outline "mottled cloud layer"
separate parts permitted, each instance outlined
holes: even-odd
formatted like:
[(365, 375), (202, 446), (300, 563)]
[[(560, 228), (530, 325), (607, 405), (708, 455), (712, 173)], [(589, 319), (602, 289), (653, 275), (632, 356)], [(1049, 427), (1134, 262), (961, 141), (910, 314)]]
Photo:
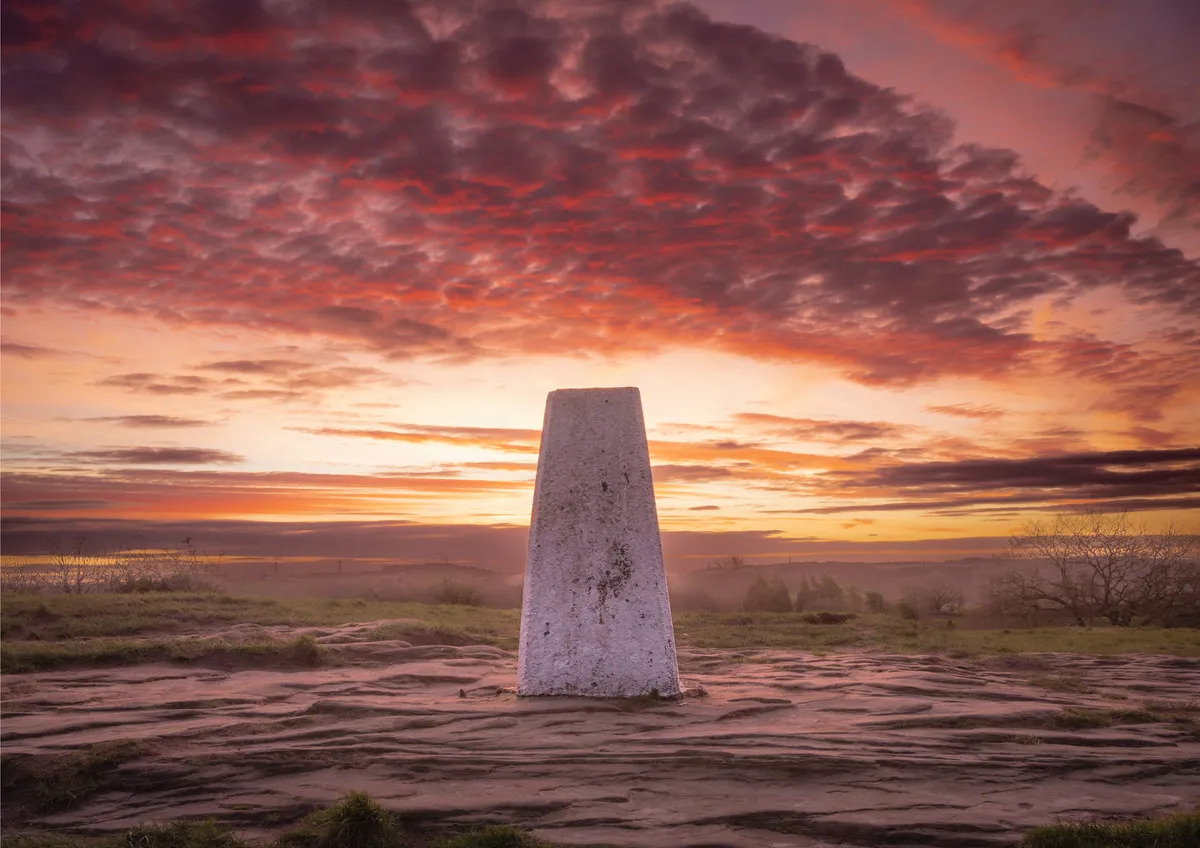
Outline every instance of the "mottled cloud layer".
[(1139, 3), (1098, 3), (1091, 0), (1020, 0), (1004, 3), (963, 3), (952, 0), (881, 0), (911, 18), (923, 30), (973, 56), (987, 60), (1024, 83), (1040, 87), (1071, 90), (1090, 94), (1097, 100), (1088, 154), (1108, 173), (1116, 188), (1131, 199), (1144, 200), (1159, 211), (1157, 231), (1171, 234), (1200, 249), (1200, 75), (1196, 71), (1195, 46), (1200, 37), (1200, 6), (1189, 0), (1151, 0)]
[[(11, 309), (48, 302), (187, 324), (264, 329), (344, 343), (397, 359), (428, 356), (463, 362), (486, 356), (623, 352), (709, 345), (762, 358), (823, 363), (867, 385), (906, 385), (948, 376), (1049, 372), (1098, 381), (1132, 369), (1167, 402), (1179, 388), (1162, 374), (1195, 374), (1195, 355), (1112, 347), (1101, 362), (1086, 334), (1039, 336), (1030, 314), (1036, 304), (1103, 290), (1192, 321), (1200, 312), (1200, 269), (1179, 252), (1129, 234), (1134, 219), (1055, 194), (1025, 175), (1012, 152), (951, 144), (947, 120), (887, 88), (851, 76), (836, 56), (747, 27), (716, 23), (686, 4), (503, 2), (176, 3), (103, 1), (91, 4), (8, 3), (4, 13), (3, 241), (6, 301)], [(185, 396), (249, 376), (275, 380), (269, 389), (227, 387), (221, 396), (287, 400), (305, 390), (305, 376), (271, 360), (205, 362), (202, 374), (167, 376), (138, 371), (110, 375), (105, 384), (143, 393)]]

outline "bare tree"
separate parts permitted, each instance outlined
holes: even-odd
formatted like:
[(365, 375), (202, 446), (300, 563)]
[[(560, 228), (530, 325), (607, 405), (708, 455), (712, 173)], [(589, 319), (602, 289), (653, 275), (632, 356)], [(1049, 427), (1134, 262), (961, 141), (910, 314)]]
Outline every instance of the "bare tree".
[(1033, 571), (1013, 571), (993, 583), (990, 592), (994, 606), (1028, 616), (1042, 610), (1064, 612), (1080, 626), (1099, 619), (1124, 627), (1136, 623), (1173, 623), (1197, 616), (1200, 603), (1200, 567), (1197, 563), (1197, 536), (1169, 528), (1161, 533), (1150, 533), (1143, 524), (1134, 524), (1127, 515), (1095, 512), (1057, 515), (1047, 523), (1033, 520), (1011, 539), (1010, 557), (1035, 561)]
[(904, 599), (917, 608), (934, 615), (958, 614), (962, 611), (965, 601), (964, 593), (956, 587), (943, 583), (939, 583), (910, 591)]
[(51, 584), (57, 592), (79, 594), (92, 589), (100, 572), (98, 566), (101, 559), (86, 536), (80, 535), (67, 543), (60, 537), (53, 537), (50, 544), (52, 553), (50, 566)]

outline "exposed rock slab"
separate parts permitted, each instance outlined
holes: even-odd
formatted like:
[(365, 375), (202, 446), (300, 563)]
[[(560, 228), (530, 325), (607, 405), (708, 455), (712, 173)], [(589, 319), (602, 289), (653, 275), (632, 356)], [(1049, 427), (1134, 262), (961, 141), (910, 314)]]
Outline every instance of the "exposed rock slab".
[(1154, 813), (1200, 801), (1200, 744), (1194, 724), (1140, 723), (1081, 730), (1054, 729), (1045, 719), (1064, 708), (1135, 709), (1146, 699), (1182, 702), (1200, 697), (1200, 661), (1139, 656), (1104, 659), (1042, 655), (1038, 676), (1066, 672), (1095, 689), (1087, 694), (1050, 692), (1029, 683), (1032, 671), (986, 662), (856, 653), (818, 657), (790, 651), (681, 652), (686, 680), (707, 690), (707, 697), (678, 700), (520, 699), (514, 696), (515, 657), (499, 650), (375, 643), (345, 657), (368, 662), (306, 671), (225, 671), (157, 665), (5, 676), (3, 736), (4, 753), (62, 751), (110, 739), (152, 740), (154, 752), (122, 767), (110, 778), (113, 789), (45, 823), (92, 832), (185, 815), (216, 815), (254, 834), (263, 821), (329, 802), (351, 789), (365, 789), (394, 809), (416, 816), (465, 823), (505, 821), (531, 827), (540, 836), (566, 844), (606, 843), (621, 846), (986, 846), (1015, 844), (1022, 829), (1061, 819)]

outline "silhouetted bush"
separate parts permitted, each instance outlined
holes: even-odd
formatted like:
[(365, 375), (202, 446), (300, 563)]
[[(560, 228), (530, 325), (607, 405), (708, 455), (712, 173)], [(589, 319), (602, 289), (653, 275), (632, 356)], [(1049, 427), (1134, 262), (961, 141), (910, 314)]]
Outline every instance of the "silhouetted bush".
[(798, 611), (815, 608), (824, 609), (843, 609), (846, 602), (846, 591), (831, 575), (823, 574), (819, 579), (808, 577), (802, 577), (796, 595), (794, 609)]
[(806, 623), (824, 625), (843, 624), (858, 617), (855, 613), (839, 613), (822, 611), (806, 613), (801, 617)]
[(788, 589), (781, 579), (777, 578), (769, 582), (763, 577), (759, 575), (748, 589), (743, 604), (743, 609), (748, 612), (790, 612), (792, 608), (792, 599)]

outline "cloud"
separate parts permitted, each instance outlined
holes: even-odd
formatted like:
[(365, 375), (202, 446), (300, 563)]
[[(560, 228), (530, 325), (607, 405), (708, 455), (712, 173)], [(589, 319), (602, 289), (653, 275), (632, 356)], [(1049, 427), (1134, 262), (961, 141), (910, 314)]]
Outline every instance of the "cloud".
[(286, 360), (273, 359), (271, 360), (234, 360), (218, 361), (202, 364), (197, 368), (241, 375), (255, 375), (286, 376), (305, 367), (303, 364)]
[(0, 353), (27, 359), (39, 359), (59, 357), (67, 355), (65, 352), (39, 345), (3, 340), (0, 344)]
[[(175, 6), (154, 9), (116, 4), (102, 17), (72, 5), (6, 5), (5, 94), (5, 300), (144, 315), (166, 322), (318, 338), (398, 360), (425, 357), (451, 362), (518, 355), (605, 355), (702, 346), (768, 360), (822, 364), (866, 385), (909, 385), (954, 375), (1000, 379), (1053, 356), (1059, 342), (1037, 337), (1030, 308), (1048, 296), (1064, 302), (1101, 288), (1182, 317), (1200, 314), (1200, 266), (1156, 241), (1131, 236), (1132, 219), (1052, 192), (1024, 173), (1012, 152), (952, 145), (949, 121), (891, 90), (849, 75), (837, 56), (747, 27), (713, 22), (688, 4), (546, 4), (532, 0), (462, 4), (420, 0), (391, 4), (339, 4), (320, 14), (304, 4), (247, 5), (245, 18)], [(277, 381), (232, 391), (308, 391), (299, 381), (374, 379), (372, 375), (296, 369), (268, 358), (218, 360), (201, 369), (216, 375)], [(214, 386), (144, 375), (118, 375), (105, 383), (151, 394), (191, 394)]]
[(84, 473), (25, 471), (4, 473), (0, 494), (7, 514), (12, 513), (9, 504), (39, 502), (80, 501), (105, 502), (106, 508), (88, 511), (95, 516), (114, 516), (143, 511), (147, 503), (154, 504), (155, 515), (165, 518), (242, 517), (307, 517), (319, 515), (391, 517), (416, 505), (427, 510), (440, 499), (459, 505), (464, 497), (529, 492), (529, 479), (503, 480), (463, 476), (455, 472), (402, 472), (378, 474), (329, 474), (294, 472), (261, 472), (137, 467), (143, 465), (185, 463), (207, 464), (241, 461), (239, 456), (203, 449), (175, 449), (133, 448), (75, 452), (60, 459), (130, 467), (89, 469)]
[(180, 428), (204, 426), (210, 426), (213, 422), (197, 419), (151, 414), (112, 416), (90, 418), (85, 420), (107, 423), (111, 423), (132, 428)]
[[(33, 518), (7, 515), (0, 519), (0, 542), (7, 553), (26, 554), (50, 552), (53, 538), (72, 538), (83, 535), (98, 549), (117, 550), (124, 546), (160, 545), (171, 548), (186, 536), (204, 553), (222, 553), (229, 558), (269, 560), (287, 557), (341, 559), (370, 558), (386, 562), (439, 560), (444, 554), (454, 563), (473, 563), (515, 576), (523, 571), (529, 528), (509, 525), (423, 524), (400, 520), (274, 521), (189, 519), (185, 520), (134, 521), (97, 518), (66, 518), (54, 515)], [(663, 548), (668, 570), (676, 572), (708, 567), (713, 557), (732, 553), (778, 561), (788, 559), (870, 561), (947, 560), (998, 553), (1007, 545), (1007, 538), (965, 538), (893, 542), (841, 541), (805, 537), (799, 538), (768, 531), (667, 531), (663, 532)]]
[(799, 441), (815, 441), (839, 443), (903, 438), (912, 428), (884, 422), (839, 421), (802, 418), (792, 418), (770, 414), (752, 413), (738, 413), (733, 416), (737, 423), (754, 427), (773, 434)]
[(333, 427), (295, 428), (299, 431), (315, 435), (345, 438), (357, 438), (414, 443), (438, 443), (462, 446), (480, 447), (509, 452), (536, 454), (539, 448), (541, 434), (539, 430), (503, 428), (462, 427), (397, 423), (390, 425), (390, 429), (374, 428), (339, 428)]
[(134, 447), (68, 452), (65, 458), (98, 463), (140, 465), (176, 464), (197, 465), (243, 462), (244, 457), (227, 451), (203, 448)]
[(960, 403), (948, 405), (927, 405), (923, 407), (928, 411), (942, 414), (975, 419), (991, 419), (1001, 417), (1006, 413), (1001, 408), (991, 405)]
[(1193, 250), (1200, 248), (1196, 235), (1200, 228), (1200, 102), (1189, 74), (1179, 72), (1193, 64), (1195, 34), (1200, 30), (1200, 14), (1194, 4), (1156, 0), (1138, 4), (1098, 4), (1073, 0), (1052, 0), (1036, 3), (964, 4), (946, 0), (887, 0), (927, 32), (1010, 73), (1014, 79), (1037, 87), (1069, 89), (1087, 93), (1096, 98), (1096, 122), (1086, 156), (1096, 161), (1125, 195), (1147, 201), (1159, 210), (1158, 232), (1184, 238)]
[(194, 395), (201, 394), (214, 384), (207, 378), (191, 375), (166, 376), (143, 372), (135, 372), (116, 375), (100, 380), (98, 385), (125, 389), (132, 392), (159, 395)]
[(845, 501), (837, 505), (800, 510), (808, 513), (827, 514), (864, 511), (937, 510), (975, 506), (1082, 503), (1095, 501), (1110, 507), (1117, 503), (1136, 504), (1136, 508), (1169, 508), (1177, 498), (1200, 494), (1200, 447), (1156, 450), (1097, 451), (1006, 459), (1002, 458), (884, 464), (862, 471), (834, 470), (820, 476), (827, 496)]
[(688, 465), (654, 465), (652, 469), (652, 477), (655, 484), (678, 483), (697, 483), (723, 479), (733, 476), (733, 472), (729, 468), (718, 466)]
[(316, 399), (324, 392), (386, 380), (389, 384), (398, 385), (404, 382), (387, 376), (380, 369), (364, 366), (338, 365), (316, 365), (302, 360), (274, 359), (257, 359), (222, 360), (198, 364), (196, 370), (216, 372), (218, 377), (190, 374), (163, 374), (140, 372), (121, 374), (102, 379), (98, 384), (139, 393), (162, 395), (190, 395), (211, 394), (224, 400), (264, 400), (284, 402)]

